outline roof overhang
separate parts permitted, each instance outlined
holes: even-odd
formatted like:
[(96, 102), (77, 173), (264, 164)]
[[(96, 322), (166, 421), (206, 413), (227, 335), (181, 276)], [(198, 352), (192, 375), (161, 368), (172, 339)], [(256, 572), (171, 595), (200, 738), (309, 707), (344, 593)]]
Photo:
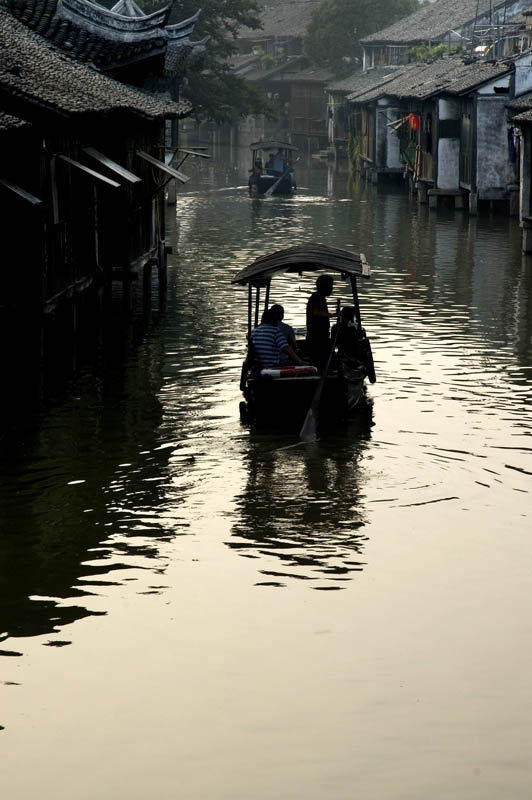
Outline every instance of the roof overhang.
[(289, 143), (284, 142), (275, 140), (263, 140), (256, 142), (249, 145), (250, 149), (254, 151), (261, 150), (267, 150), (282, 149), (290, 151), (298, 151), (299, 148)]
[(290, 273), (314, 272), (321, 270), (330, 270), (341, 273), (346, 277), (357, 277), (370, 278), (370, 268), (363, 254), (318, 244), (307, 244), (285, 249), (260, 257), (240, 272), (233, 278), (232, 283), (244, 285), (258, 281), (269, 281), (275, 274)]

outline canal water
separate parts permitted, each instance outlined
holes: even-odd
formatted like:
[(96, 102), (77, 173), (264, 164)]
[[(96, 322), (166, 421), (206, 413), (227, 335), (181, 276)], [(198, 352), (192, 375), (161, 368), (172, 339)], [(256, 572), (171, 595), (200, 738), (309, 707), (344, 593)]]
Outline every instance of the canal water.
[[(49, 381), (43, 406), (7, 431), (0, 445), (0, 792), (8, 800), (148, 800), (352, 800), (501, 800), (529, 800), (532, 782), (532, 526), (532, 266), (521, 255), (518, 223), (485, 211), (479, 218), (420, 206), (399, 188), (358, 186), (319, 162), (298, 163), (298, 195), (250, 201), (246, 191), (247, 155), (236, 152), (186, 166), (192, 177), (169, 212), (170, 264), (166, 307), (153, 292), (153, 309), (115, 327), (67, 381)], [(363, 321), (373, 346), (378, 382), (369, 389), (374, 412), (303, 446), (293, 435), (256, 433), (239, 422), (239, 380), (247, 313), (246, 290), (230, 284), (232, 276), (257, 255), (310, 240), (364, 252), (374, 271), (360, 290)], [(312, 281), (305, 276), (274, 282), (271, 301), (283, 303), (288, 323), (301, 327)], [(337, 280), (333, 298), (349, 299), (348, 285)]]

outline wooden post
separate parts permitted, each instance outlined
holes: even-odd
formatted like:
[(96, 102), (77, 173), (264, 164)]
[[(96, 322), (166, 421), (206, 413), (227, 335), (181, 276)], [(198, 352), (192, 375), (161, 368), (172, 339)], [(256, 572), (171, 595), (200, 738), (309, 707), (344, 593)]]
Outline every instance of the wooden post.
[(152, 268), (152, 263), (151, 259), (143, 266), (143, 278), (142, 276), (143, 284), (142, 290), (143, 298), (143, 305), (144, 309), (151, 307), (151, 302), (152, 290), (151, 286)]
[(418, 204), (422, 205), (427, 204), (428, 200), (428, 187), (426, 181), (418, 181)]
[(359, 302), (357, 285), (356, 276), (352, 275), (350, 277), (351, 286), (352, 290), (353, 300), (355, 311), (355, 316), (358, 327), (360, 332), (362, 327)]
[(252, 327), (252, 288), (251, 281), (248, 285), (248, 339), (250, 335)]
[(164, 240), (160, 240), (158, 244), (158, 260), (157, 258), (158, 270), (159, 294), (161, 294), (166, 291), (167, 285), (167, 251)]
[(270, 289), (271, 281), (268, 281), (266, 287), (265, 299), (264, 310), (268, 310), (269, 301)]
[(532, 253), (532, 218), (523, 218), (521, 225), (523, 233), (522, 236), (522, 252), (528, 254)]

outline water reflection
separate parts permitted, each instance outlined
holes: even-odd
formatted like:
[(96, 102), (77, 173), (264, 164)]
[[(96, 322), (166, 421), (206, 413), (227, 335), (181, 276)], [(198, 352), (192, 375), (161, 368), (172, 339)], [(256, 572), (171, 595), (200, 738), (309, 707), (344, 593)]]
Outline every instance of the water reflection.
[(235, 498), (238, 517), (227, 545), (244, 557), (259, 559), (258, 571), (262, 579), (256, 582), (261, 586), (284, 586), (289, 579), (297, 579), (311, 582), (314, 589), (343, 589), (342, 584), (363, 568), (363, 555), (367, 517), (364, 501), (364, 458), (370, 447), (372, 416), (368, 413), (348, 430), (312, 444), (276, 445), (276, 438), (251, 437), (245, 459), (247, 478), (243, 491)]
[[(94, 607), (91, 598), (122, 582), (131, 567), (142, 568), (144, 560), (158, 557), (158, 545), (146, 538), (149, 531), (146, 525), (138, 532), (139, 509), (149, 509), (148, 518), (163, 496), (158, 487), (168, 469), (168, 451), (157, 449), (157, 432), (163, 413), (158, 393), (162, 380), (162, 346), (156, 327), (138, 348), (132, 343), (135, 338), (126, 333), (129, 344), (124, 352), (124, 338), (119, 350), (128, 360), (114, 360), (111, 351), (106, 351), (106, 365), (98, 374), (82, 374), (72, 385), (69, 397), (41, 413), (34, 425), (22, 432), (12, 431), (4, 436), (0, 453), (0, 466), (3, 478), (0, 488), (0, 631), (18, 637), (58, 633), (59, 629), (83, 617), (107, 613)], [(129, 529), (127, 539), (113, 542), (113, 537), (125, 528)], [(128, 509), (135, 509), (135, 525), (127, 522)], [(160, 536), (160, 526), (156, 524), (151, 532)]]
[[(520, 257), (518, 226), (502, 218), (473, 218), (443, 210), (433, 213), (398, 190), (349, 183), (346, 176), (318, 163), (298, 163), (299, 192), (294, 198), (249, 199), (245, 182), (248, 165), (246, 161), (195, 163), (194, 189), (181, 194), (167, 229), (175, 252), (170, 264), (167, 309), (155, 309), (150, 323), (127, 325), (103, 332), (103, 342), (66, 386), (51, 378), (49, 408), (4, 438), (0, 457), (3, 480), (0, 490), (0, 631), (19, 637), (47, 634), (56, 645), (69, 639), (60, 629), (87, 615), (107, 613), (112, 607), (111, 588), (134, 585), (129, 591), (163, 592), (161, 576), (172, 557), (170, 542), (194, 530), (198, 519), (209, 514), (231, 517), (230, 531), (219, 534), (235, 554), (257, 560), (257, 584), (283, 585), (298, 579), (317, 589), (343, 588), (363, 566), (372, 503), (385, 502), (401, 508), (470, 499), (475, 489), (509, 473), (494, 453), (508, 446), (508, 436), (529, 435), (532, 355), (532, 272), (529, 259)], [(373, 279), (361, 288), (362, 319), (372, 338), (378, 374), (375, 391), (378, 420), (386, 420), (386, 433), (372, 434), (368, 424), (344, 437), (327, 436), (315, 447), (284, 448), (287, 442), (255, 436), (239, 428), (238, 385), (247, 313), (245, 292), (230, 285), (231, 276), (261, 253), (312, 240), (363, 250), (374, 270)], [(304, 325), (305, 300), (312, 287), (303, 281), (276, 282), (272, 299), (285, 305), (292, 325)], [(513, 444), (511, 490), (528, 491), (522, 478), (530, 473), (528, 451), (516, 437)], [(367, 480), (366, 466), (378, 445), (386, 481)], [(339, 281), (334, 293), (345, 296)]]

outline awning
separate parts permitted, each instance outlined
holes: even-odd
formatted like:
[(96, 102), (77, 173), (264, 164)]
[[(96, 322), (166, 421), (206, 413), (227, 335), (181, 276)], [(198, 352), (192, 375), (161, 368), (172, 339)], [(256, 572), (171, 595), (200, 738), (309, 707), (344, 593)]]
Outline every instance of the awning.
[(269, 281), (276, 273), (299, 273), (324, 269), (337, 271), (347, 276), (369, 278), (371, 273), (369, 266), (363, 253), (357, 253), (318, 244), (309, 243), (305, 245), (299, 245), (272, 253), (258, 258), (251, 264), (242, 270), (233, 278), (232, 283), (247, 284), (262, 280)]
[(40, 205), (43, 201), (20, 187), (17, 185), (12, 183), (6, 179), (0, 177), (0, 184), (34, 205)]
[(119, 188), (120, 184), (101, 174), (85, 166), (71, 158), (60, 153), (55, 156), (63, 161), (88, 174), (95, 178), (112, 186), (115, 188)]
[(190, 178), (184, 174), (160, 161), (142, 150), (137, 150), (136, 152), (138, 156), (142, 158), (154, 166), (165, 172), (182, 183), (186, 183)]
[(88, 146), (83, 148), (83, 151), (119, 175), (126, 180), (132, 183), (137, 183), (141, 181), (141, 178), (132, 173), (121, 165), (109, 158), (93, 147)]

